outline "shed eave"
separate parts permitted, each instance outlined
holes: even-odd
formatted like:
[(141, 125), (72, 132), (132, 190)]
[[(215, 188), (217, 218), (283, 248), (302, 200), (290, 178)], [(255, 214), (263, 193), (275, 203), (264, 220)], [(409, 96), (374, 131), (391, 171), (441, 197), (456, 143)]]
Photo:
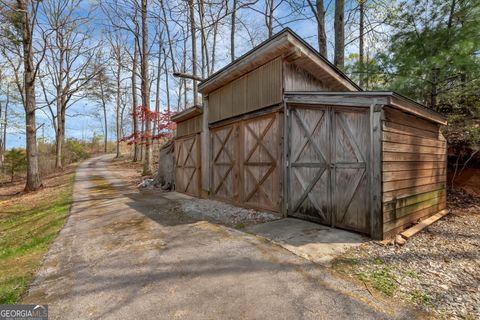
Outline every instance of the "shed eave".
[(215, 73), (199, 84), (198, 89), (204, 96), (222, 86), (234, 80), (268, 62), (281, 56), (287, 56), (291, 54), (293, 50), (298, 50), (302, 58), (312, 62), (318, 70), (322, 70), (329, 78), (337, 84), (338, 89), (342, 90), (361, 91), (362, 89), (331, 63), (291, 30), (288, 27), (246, 53)]
[(170, 119), (176, 123), (184, 121), (199, 115), (203, 113), (202, 109), (198, 106), (194, 106), (172, 116)]
[(429, 109), (425, 106), (397, 93), (389, 91), (374, 91), (352, 92), (318, 92), (314, 91), (300, 92), (289, 92), (284, 93), (286, 103), (297, 103), (316, 104), (314, 103), (326, 104), (352, 106), (369, 106), (374, 103), (378, 104), (389, 105), (395, 108), (415, 115), (442, 125), (447, 125), (447, 119), (439, 113), (433, 110)]

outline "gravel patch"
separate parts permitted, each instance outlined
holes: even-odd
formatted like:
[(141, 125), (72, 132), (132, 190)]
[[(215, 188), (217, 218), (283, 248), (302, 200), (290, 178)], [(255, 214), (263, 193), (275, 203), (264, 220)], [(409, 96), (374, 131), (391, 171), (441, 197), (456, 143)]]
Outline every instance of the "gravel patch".
[(435, 318), (454, 319), (480, 319), (480, 199), (472, 196), (462, 191), (450, 191), (448, 199), (450, 214), (425, 229), (412, 238), (404, 246), (390, 245), (385, 246), (373, 241), (351, 250), (335, 261), (334, 265), (339, 271), (357, 279), (391, 296), (411, 302), (434, 314)]
[(218, 201), (207, 199), (196, 199), (183, 200), (179, 200), (182, 210), (187, 214), (197, 219), (206, 219), (232, 227), (241, 228), (252, 225), (280, 219), (280, 217), (272, 213), (237, 207)]

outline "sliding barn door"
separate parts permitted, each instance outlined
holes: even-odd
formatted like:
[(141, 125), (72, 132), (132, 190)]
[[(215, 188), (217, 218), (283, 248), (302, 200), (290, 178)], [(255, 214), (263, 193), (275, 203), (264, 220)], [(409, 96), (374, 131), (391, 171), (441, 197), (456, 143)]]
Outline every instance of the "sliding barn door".
[(332, 192), (334, 219), (332, 223), (334, 226), (365, 233), (369, 233), (370, 209), (367, 168), (370, 145), (369, 124), (369, 114), (368, 109), (341, 108), (337, 108), (332, 110), (333, 126), (332, 125), (333, 136), (332, 147), (334, 148), (332, 154)]
[(186, 193), (195, 196), (200, 196), (200, 148), (199, 133), (188, 137), (176, 139), (174, 151), (175, 157), (175, 190), (179, 192)]
[(368, 233), (369, 227), (368, 165), (368, 158), (370, 142), (369, 131), (369, 116), (368, 109), (344, 107), (330, 107), (317, 106), (313, 107), (290, 107), (288, 119), (289, 126), (288, 135), (287, 172), (288, 178), (287, 187), (288, 215), (313, 221), (332, 226)]
[(282, 153), (281, 135), (282, 131), (281, 122), (282, 117), (278, 112), (242, 120), (216, 128), (211, 128), (211, 146), (212, 150), (211, 167), (211, 196), (216, 199), (223, 200), (239, 205), (259, 209), (265, 209), (275, 211), (279, 211), (280, 198), (281, 192), (280, 176)]
[(253, 207), (258, 208), (276, 211), (279, 209), (280, 190), (279, 171), (279, 164), (281, 160), (280, 128), (280, 117), (279, 113), (273, 113), (268, 115), (254, 118), (241, 122), (240, 146), (241, 150), (240, 154), (242, 195), (242, 202), (246, 205)]
[(232, 124), (213, 129), (211, 129), (211, 138), (212, 158), (211, 162), (212, 186), (211, 192), (213, 197), (224, 200), (235, 202), (239, 199), (238, 184), (239, 180), (238, 167), (238, 124)]
[(290, 150), (288, 163), (289, 179), (287, 187), (289, 191), (289, 204), (288, 213), (289, 215), (326, 224), (330, 224), (331, 218), (331, 212), (330, 208), (331, 196), (329, 187), (331, 174), (330, 169), (330, 128), (329, 113), (327, 108), (293, 108), (290, 110), (289, 123), (289, 133), (290, 139), (289, 144)]

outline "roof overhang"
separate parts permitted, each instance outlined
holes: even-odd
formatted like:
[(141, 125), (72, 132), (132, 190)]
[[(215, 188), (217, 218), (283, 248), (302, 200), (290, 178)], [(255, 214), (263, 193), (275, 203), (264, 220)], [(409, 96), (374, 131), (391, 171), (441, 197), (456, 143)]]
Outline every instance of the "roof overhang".
[(335, 105), (350, 106), (369, 107), (373, 105), (388, 105), (400, 110), (437, 123), (443, 125), (447, 125), (447, 118), (435, 111), (430, 109), (425, 106), (395, 92), (383, 92), (379, 91), (373, 92), (364, 92), (285, 92), (285, 103), (312, 104), (320, 104)]
[(361, 91), (362, 89), (308, 44), (292, 31), (288, 27), (266, 41), (254, 48), (223, 68), (218, 71), (202, 82), (198, 86), (200, 92), (205, 95), (272, 60), (281, 56), (293, 63), (303, 68), (316, 77), (321, 80), (326, 81), (335, 89), (341, 91)]
[(180, 122), (184, 121), (202, 114), (202, 112), (203, 112), (201, 108), (197, 106), (193, 106), (183, 111), (172, 116), (171, 115), (171, 120), (177, 123)]

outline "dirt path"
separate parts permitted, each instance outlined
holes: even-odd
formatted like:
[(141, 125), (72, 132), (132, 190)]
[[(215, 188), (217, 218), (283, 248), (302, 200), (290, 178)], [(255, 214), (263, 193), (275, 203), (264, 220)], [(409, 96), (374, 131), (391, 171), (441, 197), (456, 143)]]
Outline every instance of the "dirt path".
[(50, 249), (42, 267), (22, 303), (48, 303), (50, 319), (351, 319), (413, 318), (416, 314), (407, 314), (391, 305), (373, 298), (366, 290), (353, 287), (347, 282), (335, 278), (323, 269), (255, 236), (204, 221), (196, 221), (179, 211), (175, 201), (169, 200), (156, 193), (142, 193), (125, 186), (117, 174), (106, 169), (106, 157), (98, 157), (83, 163), (78, 170), (74, 192), (74, 202), (68, 222)]

